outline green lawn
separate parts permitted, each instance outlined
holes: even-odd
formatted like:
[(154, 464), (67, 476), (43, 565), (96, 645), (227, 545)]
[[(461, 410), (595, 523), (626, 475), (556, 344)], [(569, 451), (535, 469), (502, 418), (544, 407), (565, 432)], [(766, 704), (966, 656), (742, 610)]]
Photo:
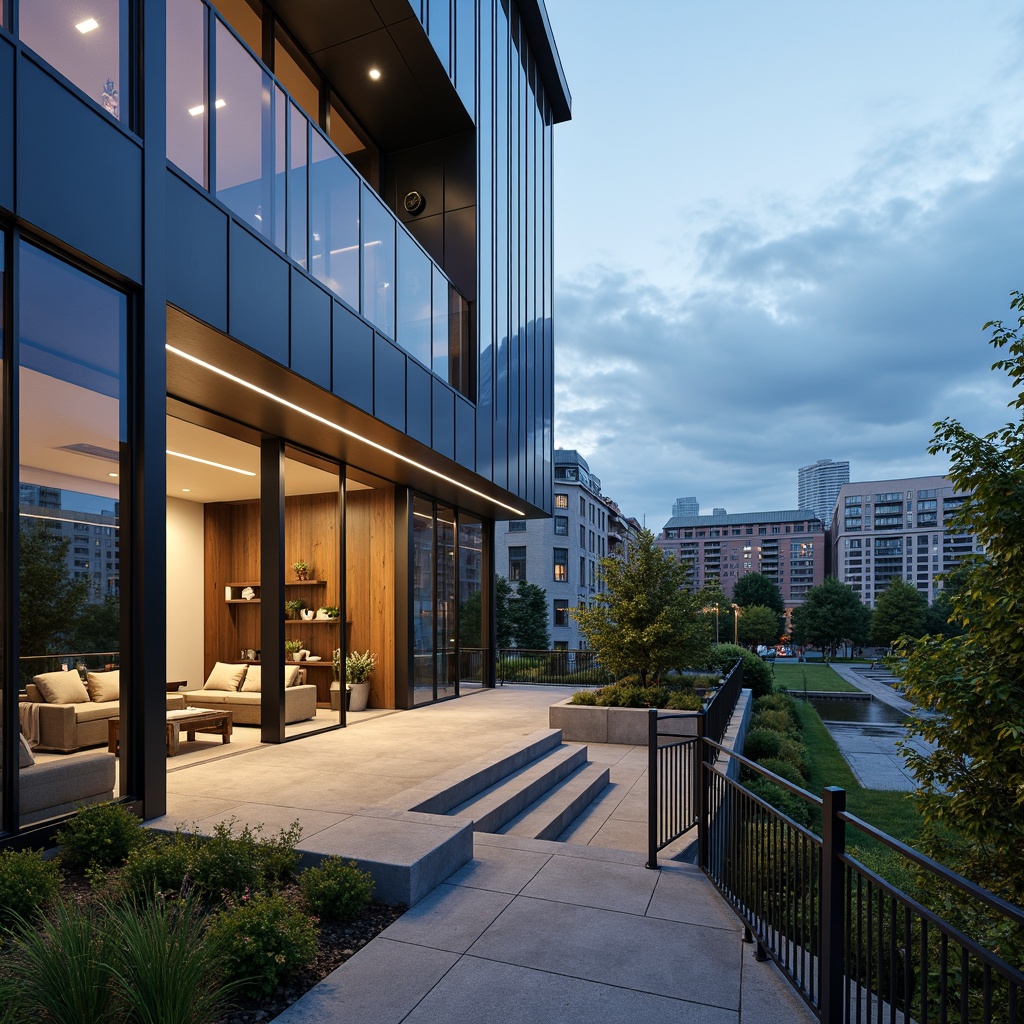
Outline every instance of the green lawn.
[(856, 688), (842, 678), (828, 665), (812, 663), (785, 664), (777, 663), (775, 667), (775, 684), (777, 688), (801, 691), (805, 688), (809, 691), (856, 692)]

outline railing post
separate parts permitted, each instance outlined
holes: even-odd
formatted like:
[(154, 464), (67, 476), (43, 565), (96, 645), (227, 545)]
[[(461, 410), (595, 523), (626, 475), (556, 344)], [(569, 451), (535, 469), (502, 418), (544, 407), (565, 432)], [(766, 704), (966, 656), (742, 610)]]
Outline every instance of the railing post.
[(657, 748), (658, 732), (658, 709), (650, 708), (648, 715), (648, 858), (645, 866), (650, 869), (658, 869), (658, 752)]
[(698, 865), (702, 870), (707, 868), (709, 851), (708, 792), (709, 774), (706, 769), (706, 750), (705, 745), (707, 713), (703, 711), (697, 715), (697, 732), (694, 762), (695, 796), (695, 804), (697, 820)]
[(819, 1018), (822, 1024), (843, 1024), (843, 987), (844, 969), (843, 959), (845, 932), (844, 919), (844, 866), (841, 859), (845, 854), (845, 824), (839, 816), (845, 811), (846, 790), (838, 787), (826, 787), (822, 793), (822, 854), (820, 940), (820, 995)]

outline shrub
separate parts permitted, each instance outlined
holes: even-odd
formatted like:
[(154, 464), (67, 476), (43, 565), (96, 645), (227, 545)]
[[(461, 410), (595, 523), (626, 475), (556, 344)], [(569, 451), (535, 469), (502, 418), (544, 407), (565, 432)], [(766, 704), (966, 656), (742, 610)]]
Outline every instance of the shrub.
[(813, 819), (813, 808), (796, 795), (785, 790), (763, 777), (758, 777), (744, 784), (747, 789), (768, 803), (783, 814), (805, 827), (809, 827)]
[(795, 699), (784, 692), (777, 692), (756, 698), (754, 702), (754, 711), (758, 713), (764, 711), (780, 711), (785, 712), (789, 719), (793, 730), (802, 731), (803, 725)]
[(217, 946), (221, 960), (230, 978), (241, 983), (245, 990), (266, 994), (272, 993), (283, 978), (309, 962), (315, 955), (317, 942), (316, 929), (312, 919), (292, 906), (280, 895), (267, 896), (258, 893), (231, 903), (215, 917), (208, 930), (209, 937)]
[(55, 838), (61, 849), (61, 859), (66, 863), (87, 868), (112, 867), (123, 864), (132, 851), (145, 845), (151, 839), (139, 818), (123, 805), (115, 803), (100, 803), (83, 807), (63, 826), (57, 831)]
[(298, 861), (298, 855), (294, 848), (301, 832), (296, 821), (288, 830), (282, 829), (274, 839), (265, 840), (260, 837), (262, 826), (251, 827), (245, 824), (236, 834), (233, 830), (235, 819), (215, 825), (212, 836), (200, 840), (194, 847), (195, 853), (190, 872), (197, 886), (208, 894), (227, 893), (239, 896), (247, 891), (256, 891), (291, 876)]
[(720, 669), (725, 674), (730, 670), (737, 659), (743, 659), (744, 687), (751, 689), (754, 698), (770, 694), (775, 690), (770, 668), (761, 658), (745, 648), (730, 644), (720, 644), (712, 647), (709, 668), (714, 667)]
[(590, 690), (582, 690), (574, 693), (570, 699), (570, 703), (576, 705), (581, 705), (594, 706), (598, 703), (596, 691)]
[(796, 767), (789, 762), (776, 757), (767, 757), (759, 761), (760, 766), (766, 770), (784, 779), (794, 785), (802, 786), (804, 780)]
[(178, 892), (191, 871), (200, 837), (178, 831), (171, 835), (156, 836), (150, 844), (132, 852), (119, 876), (119, 882), (125, 894), (138, 898), (154, 893)]
[(53, 861), (44, 860), (40, 853), (30, 850), (20, 851), (6, 850), (0, 853), (0, 927), (9, 927), (19, 918), (28, 921), (34, 920), (55, 901), (59, 892), (61, 873)]
[(779, 754), (780, 759), (792, 765), (799, 773), (802, 779), (806, 780), (809, 775), (809, 769), (806, 759), (807, 750), (805, 746), (796, 739), (787, 737), (783, 739)]
[(764, 728), (785, 735), (791, 734), (793, 730), (791, 720), (785, 711), (768, 709), (761, 711), (756, 711), (751, 720), (751, 728)]
[(681, 710), (698, 711), (702, 708), (703, 704), (702, 698), (692, 691), (678, 691), (671, 693), (664, 707), (669, 710)]
[(368, 907), (376, 884), (369, 872), (359, 870), (355, 861), (345, 862), (341, 857), (329, 856), (320, 865), (303, 871), (299, 876), (299, 887), (306, 904), (312, 912), (325, 919), (346, 921), (357, 917)]
[(783, 737), (779, 733), (765, 729), (752, 729), (748, 733), (743, 745), (743, 754), (751, 760), (759, 762), (766, 757), (778, 757), (781, 751)]

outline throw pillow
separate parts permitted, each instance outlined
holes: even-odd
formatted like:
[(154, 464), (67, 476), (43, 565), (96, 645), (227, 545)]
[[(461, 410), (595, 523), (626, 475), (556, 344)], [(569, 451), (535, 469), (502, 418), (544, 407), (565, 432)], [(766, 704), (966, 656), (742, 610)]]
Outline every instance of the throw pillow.
[(33, 682), (41, 693), (46, 703), (55, 704), (63, 704), (86, 703), (90, 701), (90, 696), (78, 673), (74, 671), (58, 671), (40, 674), (33, 677)]
[(23, 768), (36, 764), (35, 758), (27, 739), (23, 734), (19, 734), (19, 768)]
[(93, 702), (108, 702), (118, 700), (120, 695), (119, 670), (103, 672), (87, 672), (87, 690)]
[(297, 685), (302, 681), (302, 669), (296, 665), (292, 664), (285, 666), (284, 674), (285, 676), (285, 687), (289, 687)]
[(208, 678), (204, 684), (204, 689), (215, 690), (237, 691), (246, 673), (246, 664), (239, 665), (216, 662)]
[(248, 666), (241, 688), (241, 692), (261, 692), (261, 670), (262, 666), (256, 665)]

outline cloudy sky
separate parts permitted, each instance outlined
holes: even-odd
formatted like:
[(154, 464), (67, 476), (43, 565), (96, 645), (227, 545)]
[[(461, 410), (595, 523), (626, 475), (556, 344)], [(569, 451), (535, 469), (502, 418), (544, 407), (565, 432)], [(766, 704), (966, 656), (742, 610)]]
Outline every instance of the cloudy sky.
[(989, 319), (1010, 318), (1009, 292), (1024, 288), (1024, 125), (1024, 13), (1010, 0), (867, 0), (841, 5), (812, 0), (682, 0), (545, 0), (573, 98), (573, 121), (556, 127), (556, 446), (581, 450), (609, 496), (657, 532), (678, 496), (697, 495), (703, 513), (722, 505), (731, 512), (796, 508), (797, 468), (822, 458), (849, 459), (854, 481), (942, 473), (949, 464), (926, 453), (934, 420), (954, 415), (974, 431), (987, 431), (1011, 418), (1006, 378), (989, 370), (995, 356), (981, 327)]

